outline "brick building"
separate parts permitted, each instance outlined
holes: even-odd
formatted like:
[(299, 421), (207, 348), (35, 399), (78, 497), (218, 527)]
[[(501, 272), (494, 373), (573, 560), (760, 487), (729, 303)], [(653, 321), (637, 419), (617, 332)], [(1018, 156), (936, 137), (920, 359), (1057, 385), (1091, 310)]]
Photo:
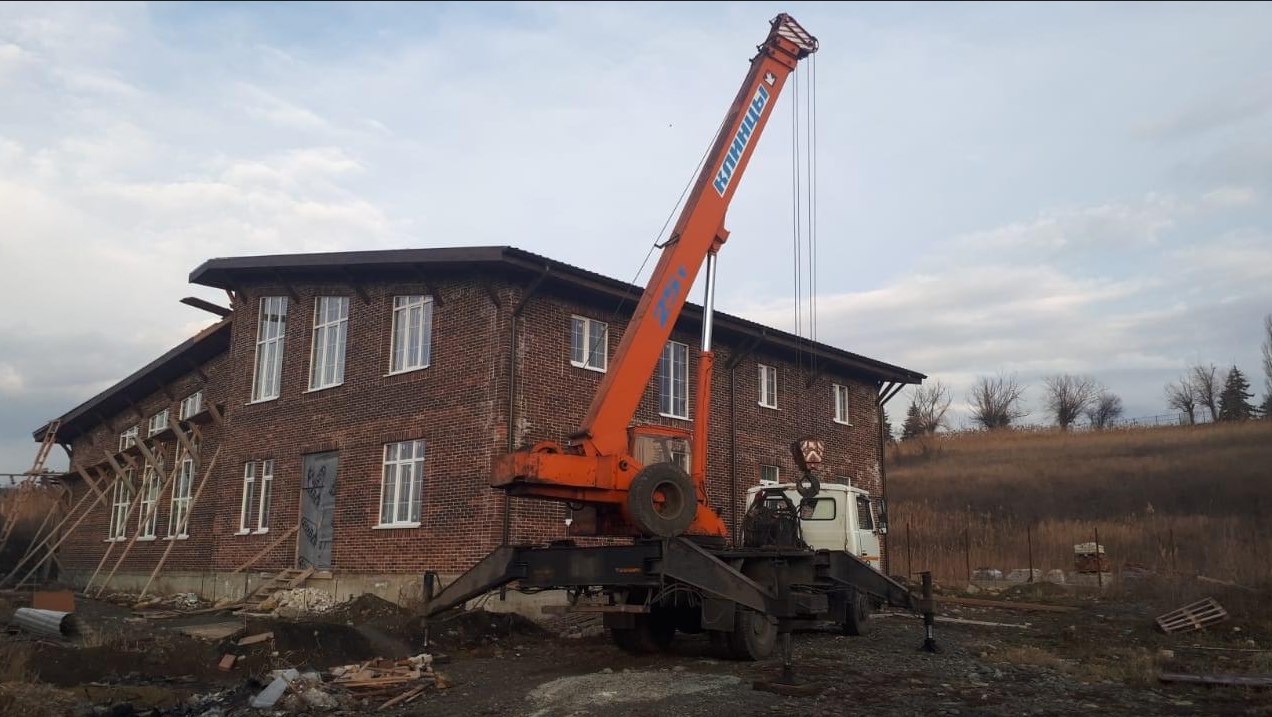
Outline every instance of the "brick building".
[[(111, 589), (137, 588), (163, 559), (155, 587), (219, 597), (239, 595), (264, 574), (301, 564), (318, 569), (312, 584), (343, 595), (371, 590), (395, 600), (411, 596), (424, 569), (458, 574), (502, 542), (532, 543), (565, 537), (568, 506), (510, 497), (488, 486), (493, 457), (540, 440), (561, 440), (578, 426), (639, 297), (640, 288), (508, 246), (245, 257), (209, 260), (190, 274), (192, 283), (225, 289), (232, 307), (220, 321), (62, 417), (56, 439), (71, 452), (72, 501), (82, 500), (84, 519), (59, 550), (63, 579), (81, 586), (97, 571), (97, 585), (115, 568)], [(763, 477), (793, 478), (796, 468), (787, 446), (799, 435), (817, 435), (828, 444), (823, 479), (847, 481), (882, 496), (880, 398), (923, 375), (717, 312), (709, 469), (709, 500), (730, 526), (737, 525), (745, 490)], [(691, 428), (701, 307), (687, 305), (635, 421)]]

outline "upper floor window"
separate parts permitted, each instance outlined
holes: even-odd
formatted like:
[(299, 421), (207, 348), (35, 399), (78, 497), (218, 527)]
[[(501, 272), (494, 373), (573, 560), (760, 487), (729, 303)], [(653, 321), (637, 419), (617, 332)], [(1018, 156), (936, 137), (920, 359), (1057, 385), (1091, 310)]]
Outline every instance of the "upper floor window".
[(179, 420), (186, 420), (199, 413), (203, 410), (203, 391), (199, 390), (183, 399), (179, 408)]
[(431, 358), (431, 339), (433, 307), (432, 296), (420, 295), (394, 296), (392, 330), (392, 347), (390, 373), (396, 373), (429, 367)]
[(776, 391), (777, 387), (777, 373), (775, 367), (759, 364), (758, 369), (759, 395), (758, 402), (760, 406), (772, 408), (777, 408), (777, 403)]
[(288, 297), (275, 297), (261, 297), (256, 346), (255, 368), (251, 400), (255, 402), (276, 399), (280, 394), (281, 373), (288, 306)]
[(849, 394), (847, 386), (838, 384), (832, 384), (832, 392), (834, 416), (834, 421), (842, 424), (851, 425), (849, 415)]
[(122, 451), (135, 445), (139, 434), (139, 426), (134, 425), (122, 432), (119, 437), (119, 451)]
[(317, 298), (315, 306), (309, 389), (316, 390), (338, 385), (343, 382), (349, 303), (348, 297), (325, 296)]
[(607, 353), (608, 325), (603, 322), (579, 316), (571, 316), (571, 365), (603, 372), (607, 369)]
[(665, 416), (688, 419), (687, 398), (687, 386), (688, 345), (670, 340), (664, 347), (658, 366), (657, 375), (659, 390), (659, 412)]
[(148, 430), (148, 436), (152, 436), (162, 431), (168, 427), (169, 411), (166, 407), (164, 409), (155, 414), (149, 419)]
[(425, 441), (421, 440), (408, 441), (386, 444), (384, 452), (380, 521), (381, 527), (418, 527), (420, 521), (422, 484), (425, 450)]

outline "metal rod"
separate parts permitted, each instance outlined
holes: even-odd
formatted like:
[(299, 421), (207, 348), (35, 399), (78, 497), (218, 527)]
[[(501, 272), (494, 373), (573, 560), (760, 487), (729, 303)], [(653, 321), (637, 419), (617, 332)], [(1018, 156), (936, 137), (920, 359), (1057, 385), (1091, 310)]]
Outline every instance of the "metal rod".
[(1034, 582), (1034, 567), (1032, 547), (1031, 526), (1027, 524), (1026, 528), (1027, 534), (1028, 561), (1029, 573), (1029, 577), (1028, 582)]
[(714, 317), (714, 308), (717, 254), (713, 251), (708, 253), (705, 270), (705, 292), (703, 310), (702, 341), (702, 351), (707, 352), (711, 351), (712, 341), (712, 329)]

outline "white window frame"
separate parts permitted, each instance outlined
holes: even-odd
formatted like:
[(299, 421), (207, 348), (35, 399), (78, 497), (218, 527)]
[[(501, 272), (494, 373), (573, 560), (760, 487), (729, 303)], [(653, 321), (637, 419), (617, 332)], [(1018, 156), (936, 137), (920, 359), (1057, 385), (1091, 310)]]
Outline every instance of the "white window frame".
[[(422, 509), (422, 494), (426, 449), (426, 441), (421, 439), (384, 444), (383, 467), (379, 508), (379, 522), (375, 527), (379, 529), (404, 528), (419, 528)], [(406, 501), (402, 500), (404, 482), (410, 493)]]
[(139, 425), (134, 425), (120, 433), (119, 439), (119, 453), (135, 445), (139, 435)]
[(839, 424), (851, 426), (849, 407), (849, 386), (837, 383), (832, 385), (832, 395), (833, 417), (834, 422)]
[(158, 468), (147, 461), (144, 466), (142, 482), (140, 487), (141, 495), (138, 505), (138, 540), (146, 541), (155, 539), (158, 519), (158, 503), (162, 490), (162, 485)]
[(150, 417), (148, 425), (148, 437), (153, 436), (168, 428), (169, 409), (165, 408)]
[[(259, 303), (258, 332), (256, 341), (251, 403), (263, 402), (277, 399), (280, 395), (283, 357), (285, 345), (288, 305), (288, 296), (262, 296)], [(275, 322), (267, 319), (274, 316), (278, 317)]]
[[(431, 345), (434, 304), (432, 295), (398, 295), (393, 298), (389, 375), (402, 373), (428, 368), (431, 364)], [(418, 310), (418, 314), (412, 313)]]
[(250, 524), (252, 515), (253, 497), (255, 491), (257, 463), (253, 461), (249, 461), (244, 464), (244, 469), (240, 517), (240, 526), (237, 534), (245, 535), (251, 532)]
[(316, 391), (342, 385), (344, 377), (349, 310), (349, 296), (318, 296), (315, 301), (312, 334), (309, 391)]
[(257, 514), (257, 526), (253, 533), (262, 534), (269, 532), (269, 524), (272, 507), (272, 486), (274, 474), (274, 459), (268, 459), (260, 462), (260, 469), (257, 483), (258, 487)]
[[(170, 517), (167, 539), (188, 539), (189, 521), (188, 516), (190, 505), (192, 501), (192, 487), (194, 479), (194, 461), (191, 454), (187, 453), (183, 455), (173, 487), (170, 500)], [(186, 523), (182, 525), (183, 518)]]
[[(573, 366), (603, 373), (607, 372), (608, 356), (608, 323), (578, 315), (571, 315), (570, 350), (570, 362)], [(594, 360), (599, 356), (599, 361)]]
[(203, 390), (201, 389), (183, 399), (179, 408), (179, 420), (184, 421), (202, 412), (203, 408)]
[(758, 406), (773, 409), (777, 409), (777, 372), (775, 367), (763, 364), (757, 364), (758, 368), (759, 395), (758, 400)]
[[(689, 420), (688, 381), (688, 345), (670, 340), (664, 347), (656, 373), (658, 381), (659, 399), (659, 414), (665, 417)], [(680, 377), (676, 377), (677, 354), (683, 354), (681, 361), (683, 365)], [(682, 412), (678, 413), (676, 408), (680, 408)]]
[[(768, 464), (760, 464), (759, 469), (759, 480), (762, 482), (767, 481), (771, 481), (776, 484), (780, 484), (780, 466)], [(767, 469), (771, 469), (772, 478), (766, 478), (765, 475)]]
[(133, 472), (132, 467), (124, 470), (124, 476), (114, 482), (111, 517), (108, 529), (108, 536), (107, 541), (123, 541), (127, 539), (127, 527), (133, 495), (133, 488), (132, 484)]

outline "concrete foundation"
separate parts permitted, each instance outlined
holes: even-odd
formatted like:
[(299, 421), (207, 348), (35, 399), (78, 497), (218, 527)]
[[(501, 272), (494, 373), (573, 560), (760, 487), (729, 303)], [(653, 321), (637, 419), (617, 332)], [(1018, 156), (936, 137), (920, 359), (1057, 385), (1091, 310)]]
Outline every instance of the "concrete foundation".
[[(311, 576), (304, 586), (330, 592), (337, 602), (343, 602), (368, 593), (406, 607), (417, 607), (422, 603), (423, 587), (421, 576), (409, 574), (368, 574), (323, 572)], [(186, 572), (172, 571), (157, 575), (148, 593), (160, 597), (180, 593), (192, 593), (207, 601), (241, 598), (272, 577), (272, 572)], [(544, 606), (566, 604), (565, 591), (548, 591), (526, 595), (510, 588), (502, 599), (498, 592), (469, 601), (468, 608), (480, 607), (492, 612), (514, 612), (533, 619), (542, 619)], [(112, 579), (107, 592), (139, 593), (149, 578), (149, 573), (134, 573), (118, 572)], [(80, 590), (92, 572), (69, 571), (62, 574), (61, 581)], [(448, 584), (458, 575), (443, 575), (442, 585)]]

